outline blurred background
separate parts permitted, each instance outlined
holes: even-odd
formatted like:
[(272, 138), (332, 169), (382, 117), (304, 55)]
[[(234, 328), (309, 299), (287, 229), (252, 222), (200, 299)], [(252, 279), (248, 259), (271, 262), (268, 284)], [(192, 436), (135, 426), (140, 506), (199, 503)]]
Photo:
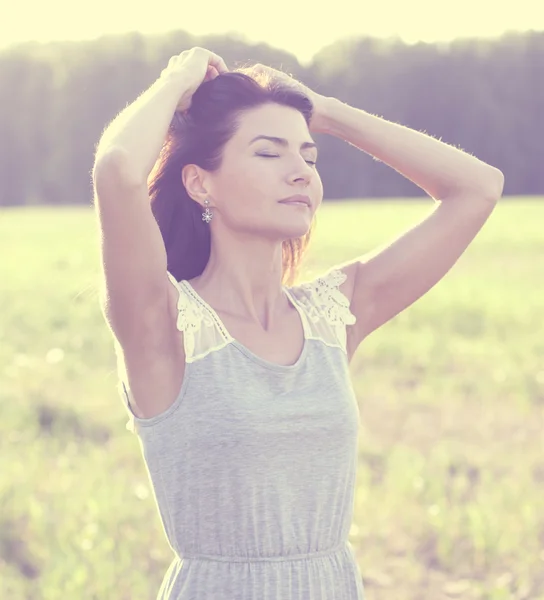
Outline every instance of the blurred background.
[[(153, 6), (129, 4), (115, 11), (107, 0), (94, 2), (84, 11), (70, 3), (56, 0), (48, 3), (22, 2), (11, 7), (9, 17), (0, 24), (0, 39), (11, 44), (0, 51), (0, 206), (58, 204), (88, 204), (91, 193), (90, 176), (96, 143), (108, 121), (156, 79), (172, 55), (199, 44), (223, 56), (230, 69), (247, 62), (261, 62), (289, 72), (321, 94), (335, 96), (352, 105), (438, 137), (501, 169), (506, 174), (505, 195), (535, 195), (544, 193), (542, 135), (544, 96), (544, 9), (527, 0), (499, 7), (490, 2), (402, 2), (395, 0), (373, 4), (354, 15), (351, 1), (339, 0), (332, 11), (321, 11), (310, 5), (280, 1), (260, 19), (245, 5), (219, 4), (206, 10), (178, 8), (160, 2)], [(320, 170), (328, 199), (421, 196), (421, 190), (393, 170), (340, 140), (328, 136), (320, 140)]]
[[(504, 171), (505, 195), (479, 235), (448, 275), (427, 295), (365, 340), (351, 364), (361, 415), (360, 460), (352, 538), (369, 600), (544, 600), (544, 84), (544, 8), (531, 0), (500, 4), (481, 0), (445, 2), (387, 0), (366, 4), (337, 0), (331, 8), (282, 0), (260, 5), (233, 2), (201, 5), (95, 2), (85, 5), (58, 0), (42, 3), (29, 0), (12, 4), (0, 23), (0, 506), (0, 598), (20, 600), (141, 600), (154, 598), (172, 556), (163, 534), (137, 439), (125, 429), (126, 415), (117, 393), (113, 342), (98, 306), (99, 234), (94, 214), (91, 176), (95, 147), (105, 126), (157, 78), (171, 56), (198, 44), (221, 55), (230, 68), (260, 62), (288, 72), (319, 93), (439, 138)], [(391, 168), (339, 139), (315, 134), (320, 148), (319, 168), (326, 195), (304, 271), (319, 271), (385, 244), (425, 217), (434, 207), (430, 198)]]

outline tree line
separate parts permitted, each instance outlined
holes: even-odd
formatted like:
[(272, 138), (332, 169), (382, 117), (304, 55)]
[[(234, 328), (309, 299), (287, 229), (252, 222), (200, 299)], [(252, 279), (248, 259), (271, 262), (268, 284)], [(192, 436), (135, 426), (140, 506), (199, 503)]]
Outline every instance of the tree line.
[[(91, 174), (96, 145), (105, 126), (157, 78), (171, 56), (198, 44), (221, 55), (229, 67), (260, 62), (288, 72), (320, 94), (329, 95), (376, 115), (426, 133), (463, 150), (502, 170), (506, 176), (504, 195), (544, 195), (543, 141), (544, 127), (544, 32), (508, 33), (494, 40), (466, 39), (445, 43), (407, 45), (398, 39), (387, 40), (364, 37), (337, 42), (321, 50), (309, 65), (302, 66), (293, 54), (264, 44), (251, 44), (236, 35), (194, 36), (187, 32), (177, 31), (159, 35), (125, 34), (81, 42), (27, 43), (5, 49), (0, 55), (0, 206), (93, 203)], [(319, 170), (324, 184), (324, 199), (392, 197), (422, 197), (423, 191), (392, 169), (336, 137), (316, 134), (320, 149)]]

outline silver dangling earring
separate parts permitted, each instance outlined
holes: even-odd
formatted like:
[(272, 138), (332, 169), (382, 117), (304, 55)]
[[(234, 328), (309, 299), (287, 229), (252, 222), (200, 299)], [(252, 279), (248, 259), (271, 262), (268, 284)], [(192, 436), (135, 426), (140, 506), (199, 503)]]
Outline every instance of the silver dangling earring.
[(202, 220), (206, 222), (206, 223), (210, 223), (213, 217), (213, 213), (211, 211), (209, 207), (209, 200), (207, 199), (206, 198), (204, 202), (205, 206), (205, 211), (202, 215)]

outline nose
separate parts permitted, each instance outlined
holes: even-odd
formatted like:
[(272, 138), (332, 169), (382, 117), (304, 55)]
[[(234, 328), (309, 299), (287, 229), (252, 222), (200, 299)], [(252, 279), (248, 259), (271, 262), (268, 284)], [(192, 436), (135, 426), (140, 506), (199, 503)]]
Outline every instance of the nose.
[(301, 162), (297, 163), (296, 167), (293, 172), (291, 179), (294, 181), (302, 180), (309, 184), (311, 180), (314, 175), (314, 168), (311, 164), (310, 166), (303, 158), (299, 158)]

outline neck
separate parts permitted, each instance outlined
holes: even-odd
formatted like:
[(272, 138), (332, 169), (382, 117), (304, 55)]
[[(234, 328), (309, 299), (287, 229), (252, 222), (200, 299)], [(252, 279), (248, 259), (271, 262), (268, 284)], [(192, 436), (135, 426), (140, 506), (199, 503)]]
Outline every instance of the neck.
[(198, 287), (205, 292), (215, 310), (246, 320), (258, 322), (264, 329), (269, 329), (275, 318), (286, 310), (288, 302), (282, 289), (282, 242), (267, 240), (262, 237), (243, 237), (238, 232), (236, 236), (222, 235), (220, 240), (212, 238), (210, 257), (207, 265), (198, 280)]

